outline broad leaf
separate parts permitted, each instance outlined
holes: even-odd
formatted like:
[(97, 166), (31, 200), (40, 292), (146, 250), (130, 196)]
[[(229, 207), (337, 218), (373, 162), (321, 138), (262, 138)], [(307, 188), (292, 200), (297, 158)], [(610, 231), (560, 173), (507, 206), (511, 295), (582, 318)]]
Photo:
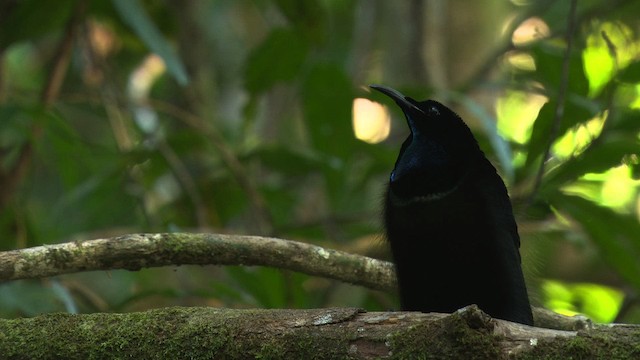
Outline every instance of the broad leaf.
[(640, 232), (640, 223), (633, 215), (619, 214), (608, 208), (600, 206), (580, 197), (558, 193), (550, 199), (553, 206), (579, 223), (592, 241), (600, 249), (600, 253), (609, 264), (624, 278), (636, 287), (640, 287), (640, 243), (638, 236)]
[(541, 189), (543, 193), (556, 191), (562, 186), (588, 173), (600, 173), (623, 163), (624, 157), (631, 154), (636, 154), (640, 148), (640, 142), (637, 138), (626, 136), (621, 134), (613, 136), (608, 136), (599, 140), (591, 145), (577, 157), (571, 159), (551, 170), (546, 177)]

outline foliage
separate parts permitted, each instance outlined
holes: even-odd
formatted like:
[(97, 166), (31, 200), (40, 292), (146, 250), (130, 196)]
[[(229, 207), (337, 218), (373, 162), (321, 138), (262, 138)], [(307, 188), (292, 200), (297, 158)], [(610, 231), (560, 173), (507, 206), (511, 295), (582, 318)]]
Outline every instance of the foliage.
[[(99, 2), (62, 0), (54, 3), (25, 0), (0, 2), (0, 54), (2, 62), (0, 77), (0, 246), (3, 250), (131, 232), (197, 230), (275, 235), (384, 257), (379, 218), (382, 191), (405, 132), (401, 115), (395, 113), (388, 141), (373, 145), (355, 138), (351, 123), (353, 98), (360, 97), (383, 101), (363, 88), (368, 83), (387, 83), (416, 98), (435, 97), (457, 109), (474, 129), (483, 148), (500, 168), (510, 188), (523, 238), (523, 258), (534, 302), (562, 310), (557, 289), (576, 290), (576, 300), (606, 292), (606, 317), (575, 300), (565, 310), (588, 312), (602, 321), (612, 321), (624, 296), (630, 304), (617, 320), (635, 322), (633, 300), (640, 287), (640, 238), (638, 180), (640, 173), (640, 80), (639, 3), (631, 1), (579, 1), (574, 13), (565, 1), (542, 1), (521, 5), (488, 2), (472, 23), (440, 31), (420, 25), (433, 20), (422, 1), (393, 4), (358, 1), (253, 1), (163, 2), (138, 0)], [(0, 285), (0, 301), (3, 317), (53, 311), (122, 311), (172, 304), (209, 304), (217, 306), (306, 307), (353, 305), (375, 310), (397, 307), (393, 297), (319, 279), (272, 269), (205, 267), (71, 275), (58, 279)], [(500, 40), (478, 31), (479, 40), (468, 40), (464, 27), (506, 27)], [(445, 3), (459, 13), (474, 14), (477, 5), (454, 0)], [(464, 57), (463, 66), (445, 57), (463, 50), (478, 56)], [(511, 35), (532, 28), (535, 35), (523, 42)], [(446, 47), (431, 54), (430, 43)], [(495, 22), (497, 8), (506, 26)], [(436, 81), (444, 73), (450, 82)], [(573, 20), (575, 31), (566, 41)], [(572, 286), (573, 281), (592, 285)]]

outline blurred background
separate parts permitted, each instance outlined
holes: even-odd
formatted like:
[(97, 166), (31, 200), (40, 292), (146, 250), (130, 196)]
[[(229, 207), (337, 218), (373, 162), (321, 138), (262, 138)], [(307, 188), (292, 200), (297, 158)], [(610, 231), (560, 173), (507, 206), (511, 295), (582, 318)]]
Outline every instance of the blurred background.
[[(583, 313), (600, 322), (640, 322), (640, 194), (640, 2), (628, 0), (551, 1), (373, 0), (192, 0), (176, 1), (0, 0), (0, 250), (6, 250), (141, 232), (210, 232), (275, 236), (387, 259), (380, 218), (383, 191), (401, 143), (408, 133), (402, 114), (383, 95), (370, 93), (366, 85), (374, 82), (391, 86), (416, 99), (433, 98), (453, 108), (465, 119), (509, 187), (522, 239), (523, 264), (533, 304), (567, 314)], [(398, 309), (396, 296), (278, 269), (251, 267), (181, 266), (137, 271), (105, 271), (0, 283), (0, 317), (17, 317), (49, 312), (132, 311), (174, 305), (203, 305), (221, 307), (297, 308), (355, 306), (371, 310)]]

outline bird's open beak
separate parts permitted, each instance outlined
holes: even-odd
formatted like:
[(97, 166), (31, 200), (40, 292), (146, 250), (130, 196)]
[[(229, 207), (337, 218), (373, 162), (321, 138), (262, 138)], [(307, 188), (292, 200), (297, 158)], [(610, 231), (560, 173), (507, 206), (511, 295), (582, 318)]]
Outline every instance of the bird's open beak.
[(387, 87), (381, 85), (371, 84), (369, 87), (382, 93), (388, 96), (394, 100), (402, 109), (412, 109), (421, 113), (425, 112), (419, 108), (411, 102), (401, 93), (393, 88)]

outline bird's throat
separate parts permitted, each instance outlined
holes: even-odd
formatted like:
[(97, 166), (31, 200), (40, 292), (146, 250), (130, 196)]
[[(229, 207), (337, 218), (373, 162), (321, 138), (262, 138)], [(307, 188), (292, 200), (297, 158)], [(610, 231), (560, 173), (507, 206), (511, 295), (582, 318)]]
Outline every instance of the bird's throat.
[(422, 190), (413, 194), (408, 194), (403, 192), (399, 193), (393, 190), (394, 186), (389, 187), (389, 200), (394, 205), (399, 206), (403, 206), (420, 203), (432, 202), (444, 199), (458, 190), (460, 186), (460, 181), (449, 188), (442, 188), (434, 189), (431, 191)]
[(442, 175), (435, 178), (428, 176), (415, 176), (391, 181), (389, 186), (388, 197), (392, 204), (399, 206), (412, 205), (410, 204), (433, 202), (445, 199), (460, 189), (461, 186), (467, 177), (467, 174), (456, 175), (450, 174), (450, 176), (446, 176), (447, 181), (441, 181)]
[(453, 193), (459, 188), (459, 184), (455, 184), (457, 185), (449, 189), (441, 190), (436, 191), (422, 194), (417, 194), (409, 197), (405, 196), (399, 196), (392, 190), (389, 191), (389, 199), (393, 205), (404, 206), (419, 203), (423, 203), (432, 202), (444, 199)]

